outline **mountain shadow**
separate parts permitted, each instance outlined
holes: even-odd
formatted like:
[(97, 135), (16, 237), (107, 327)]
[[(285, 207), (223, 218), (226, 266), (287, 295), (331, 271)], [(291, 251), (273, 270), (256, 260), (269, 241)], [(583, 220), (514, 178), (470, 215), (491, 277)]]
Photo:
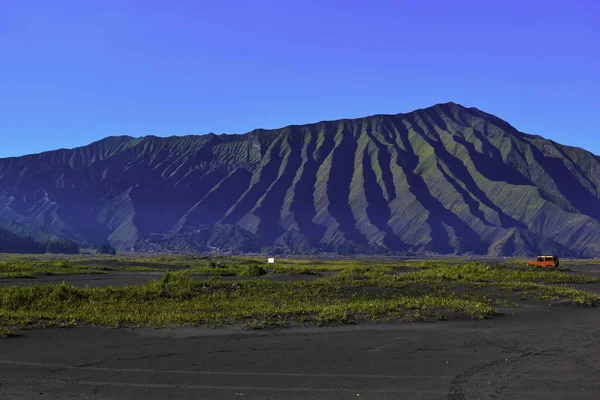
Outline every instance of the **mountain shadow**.
[[(317, 162), (315, 155), (319, 133), (313, 131), (311, 140), (306, 149), (306, 160), (300, 178), (296, 184), (294, 192), (294, 197), (290, 205), (290, 211), (294, 213), (294, 218), (298, 225), (300, 233), (307, 237), (312, 246), (317, 247), (319, 242), (325, 234), (326, 228), (312, 222), (316, 214), (314, 194), (318, 170), (321, 164)], [(332, 151), (334, 144), (332, 135), (326, 135), (321, 146), (321, 153), (327, 155)]]
[(377, 182), (377, 178), (371, 164), (372, 160), (366, 148), (363, 154), (364, 189), (367, 202), (367, 207), (366, 211), (369, 221), (378, 228), (377, 229), (385, 234), (383, 242), (386, 247), (392, 250), (400, 251), (407, 250), (408, 246), (398, 237), (396, 237), (388, 223), (391, 217), (391, 211), (388, 202), (385, 200), (382, 189)]
[(367, 245), (366, 237), (356, 228), (356, 221), (349, 203), (351, 182), (354, 172), (355, 155), (358, 144), (345, 124), (340, 134), (344, 136), (341, 143), (333, 149), (331, 165), (327, 186), (327, 195), (329, 200), (328, 211), (331, 216), (336, 220), (339, 226), (339, 230), (344, 234), (345, 238), (359, 245)]
[[(467, 169), (464, 163), (450, 153), (444, 146), (441, 138), (432, 125), (428, 121), (424, 120), (423, 121), (431, 135), (437, 138), (437, 140), (431, 140), (429, 136), (425, 134), (424, 130), (415, 123), (413, 127), (434, 150), (437, 157), (445, 163), (456, 178), (465, 184), (467, 190), (475, 196), (478, 202), (495, 211), (499, 216), (501, 227), (506, 228), (518, 227), (523, 228), (527, 227), (508, 215), (503, 210), (493, 203), (479, 187), (472, 176)], [(476, 151), (472, 143), (467, 142), (462, 138), (454, 137), (454, 140), (466, 147), (472, 160), (474, 156), (478, 158), (482, 154)], [(486, 148), (490, 154), (493, 154), (492, 149)], [(488, 163), (496, 161), (491, 158)]]
[(398, 164), (404, 170), (409, 186), (411, 192), (429, 213), (427, 222), (431, 230), (431, 243), (430, 247), (431, 251), (449, 254), (455, 251), (450, 244), (450, 238), (443, 224), (444, 223), (454, 229), (458, 240), (462, 240), (463, 247), (462, 251), (469, 250), (479, 253), (483, 252), (485, 247), (477, 233), (472, 229), (463, 221), (450, 211), (436, 198), (431, 193), (422, 176), (415, 173), (419, 163), (419, 158), (415, 153), (411, 143), (408, 137), (408, 129), (401, 123), (397, 126), (404, 129), (400, 134), (400, 138), (406, 151), (404, 153), (397, 144), (396, 151), (403, 155), (397, 159), (404, 161)]
[(258, 226), (257, 233), (264, 241), (268, 245), (272, 244), (284, 231), (280, 224), (281, 220), (281, 211), (284, 204), (286, 193), (292, 184), (297, 171), (302, 162), (301, 154), (302, 144), (297, 135), (294, 141), (294, 135), (290, 134), (286, 137), (289, 141), (289, 151), (287, 157), (287, 163), (283, 172), (266, 193), (260, 206), (254, 213), (260, 218), (260, 222)]
[[(579, 180), (567, 167), (562, 159), (553, 157), (547, 157), (538, 149), (532, 145), (532, 150), (534, 158), (539, 165), (545, 170), (555, 183), (561, 195), (567, 199), (572, 206), (580, 212), (600, 221), (600, 198), (595, 196), (583, 186)], [(547, 192), (549, 188), (542, 188), (542, 191)]]
[(269, 152), (269, 161), (265, 164), (261, 166), (255, 174), (259, 174), (256, 182), (249, 187), (247, 192), (244, 193), (234, 205), (231, 212), (219, 222), (223, 224), (235, 224), (245, 215), (250, 212), (264, 194), (273, 181), (276, 179), (282, 159), (277, 153), (278, 148), (272, 146)]

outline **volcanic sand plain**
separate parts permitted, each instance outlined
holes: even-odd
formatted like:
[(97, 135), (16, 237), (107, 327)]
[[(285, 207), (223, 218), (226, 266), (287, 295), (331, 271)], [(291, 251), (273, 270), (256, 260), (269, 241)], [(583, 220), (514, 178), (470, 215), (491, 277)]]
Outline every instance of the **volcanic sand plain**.
[[(350, 324), (314, 325), (279, 327), (266, 326), (253, 329), (239, 325), (223, 325), (219, 327), (189, 326), (174, 328), (114, 328), (78, 324), (65, 328), (49, 327), (18, 330), (16, 337), (0, 338), (0, 397), (8, 399), (125, 399), (138, 398), (161, 399), (348, 399), (352, 398), (375, 399), (596, 399), (600, 389), (600, 311), (597, 307), (578, 306), (564, 299), (525, 298), (517, 304), (497, 305), (497, 313), (481, 319), (453, 316), (442, 321), (394, 321), (384, 322), (362, 321)], [(102, 274), (43, 275), (32, 278), (6, 278), (0, 280), (3, 286), (34, 284), (64, 280), (80, 287), (94, 287), (139, 284), (160, 278), (162, 271), (141, 271), (109, 270)], [(310, 282), (329, 275), (323, 273), (292, 273), (288, 271), (255, 277), (225, 275), (219, 279), (290, 281), (305, 279)], [(565, 262), (564, 273), (600, 277), (600, 264), (593, 262)], [(570, 287), (600, 295), (600, 282), (574, 283)], [(199, 283), (208, 277), (199, 274), (194, 277)]]

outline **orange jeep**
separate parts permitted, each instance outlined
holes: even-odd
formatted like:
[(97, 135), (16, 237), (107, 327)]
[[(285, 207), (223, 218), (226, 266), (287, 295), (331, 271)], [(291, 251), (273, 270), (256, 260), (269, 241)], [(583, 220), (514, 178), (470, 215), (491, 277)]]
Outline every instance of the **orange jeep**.
[(559, 260), (557, 256), (553, 255), (549, 256), (539, 256), (536, 261), (532, 261), (528, 262), (529, 267), (530, 266), (549, 267), (555, 268), (559, 267)]

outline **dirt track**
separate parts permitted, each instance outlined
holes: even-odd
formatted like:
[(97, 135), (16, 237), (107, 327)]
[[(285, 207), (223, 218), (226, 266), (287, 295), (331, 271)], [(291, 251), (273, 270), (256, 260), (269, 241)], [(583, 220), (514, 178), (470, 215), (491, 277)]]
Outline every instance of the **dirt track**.
[[(128, 330), (87, 327), (23, 331), (21, 337), (0, 340), (0, 399), (7, 399), (369, 399), (598, 399), (600, 385), (600, 308), (578, 308), (564, 305), (551, 307), (541, 302), (530, 301), (515, 309), (505, 310), (506, 314), (482, 321), (462, 320), (436, 323), (361, 325), (330, 328), (301, 328), (243, 332), (240, 328), (201, 328)], [(580, 287), (600, 294), (600, 284), (587, 284)], [(600, 269), (583, 267), (577, 271), (595, 275)], [(102, 277), (81, 276), (81, 285), (86, 279)]]
[[(43, 275), (30, 278), (4, 278), (0, 279), (0, 286), (24, 286), (36, 284), (57, 284), (63, 281), (77, 287), (105, 287), (110, 286), (119, 287), (127, 285), (136, 285), (145, 284), (151, 281), (160, 279), (165, 271), (142, 271), (130, 272), (126, 271), (122, 272), (111, 271), (106, 273), (100, 274), (62, 275)], [(307, 281), (316, 279), (320, 276), (313, 275), (282, 273), (257, 277), (229, 276), (223, 276), (219, 279), (226, 280), (239, 280), (260, 279), (278, 282), (303, 280)], [(193, 275), (191, 279), (198, 280), (204, 280), (210, 278), (205, 275)]]
[(210, 329), (206, 328), (122, 330), (89, 327), (25, 331), (22, 337), (0, 340), (0, 397), (4, 399), (133, 399), (235, 399), (347, 399), (359, 397), (365, 399), (597, 399), (600, 387), (600, 310), (566, 307), (542, 308), (533, 305), (516, 310), (516, 315), (507, 315), (484, 321), (458, 321), (424, 324), (393, 324), (246, 332), (236, 328)]

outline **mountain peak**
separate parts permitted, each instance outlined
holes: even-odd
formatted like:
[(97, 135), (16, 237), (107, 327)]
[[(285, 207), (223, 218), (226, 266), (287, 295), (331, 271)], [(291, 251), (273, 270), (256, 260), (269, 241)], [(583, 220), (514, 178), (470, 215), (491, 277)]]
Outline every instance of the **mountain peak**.
[(111, 135), (97, 141), (95, 142), (121, 142), (133, 140), (135, 139), (134, 137), (127, 135)]

